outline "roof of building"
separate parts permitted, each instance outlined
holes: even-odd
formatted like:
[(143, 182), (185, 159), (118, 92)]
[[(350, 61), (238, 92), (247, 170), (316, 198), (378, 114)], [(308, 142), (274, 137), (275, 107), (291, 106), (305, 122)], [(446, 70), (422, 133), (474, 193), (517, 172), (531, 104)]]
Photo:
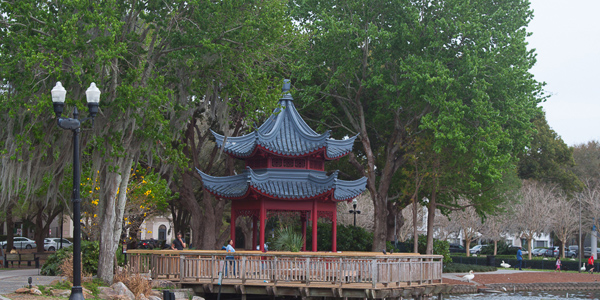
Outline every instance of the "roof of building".
[(219, 147), (224, 147), (224, 151), (232, 156), (242, 158), (252, 156), (259, 148), (269, 153), (285, 156), (305, 156), (322, 150), (326, 159), (336, 159), (346, 155), (352, 151), (353, 144), (358, 135), (353, 136), (343, 140), (330, 139), (330, 130), (319, 135), (307, 125), (294, 106), (293, 99), (289, 92), (290, 88), (289, 80), (284, 82), (283, 95), (279, 102), (280, 107), (276, 108), (268, 120), (255, 131), (243, 136), (235, 137), (225, 137), (211, 130)]
[(204, 187), (210, 192), (220, 197), (230, 199), (239, 199), (247, 197), (252, 192), (276, 199), (291, 200), (311, 199), (318, 196), (322, 196), (332, 192), (331, 200), (338, 201), (342, 201), (354, 198), (361, 194), (365, 189), (367, 180), (366, 177), (352, 181), (347, 181), (338, 179), (338, 171), (328, 175), (323, 171), (305, 170), (292, 169), (284, 170), (265, 169), (258, 171), (253, 170), (248, 167), (242, 174), (225, 177), (215, 177), (208, 175), (197, 169), (203, 180)]

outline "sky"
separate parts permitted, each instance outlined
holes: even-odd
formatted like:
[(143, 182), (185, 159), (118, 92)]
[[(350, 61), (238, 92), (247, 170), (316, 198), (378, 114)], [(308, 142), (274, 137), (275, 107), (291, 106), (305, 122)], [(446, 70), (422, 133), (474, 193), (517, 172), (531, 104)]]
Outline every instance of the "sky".
[(545, 103), (541, 104), (546, 114), (547, 121), (552, 129), (570, 146), (586, 143), (593, 140), (600, 141), (600, 0), (530, 0), (534, 15), (533, 19), (530, 23), (528, 29), (533, 35), (528, 38), (529, 46), (536, 49), (537, 57), (537, 63), (531, 71), (538, 81), (546, 82), (545, 90), (551, 97)]

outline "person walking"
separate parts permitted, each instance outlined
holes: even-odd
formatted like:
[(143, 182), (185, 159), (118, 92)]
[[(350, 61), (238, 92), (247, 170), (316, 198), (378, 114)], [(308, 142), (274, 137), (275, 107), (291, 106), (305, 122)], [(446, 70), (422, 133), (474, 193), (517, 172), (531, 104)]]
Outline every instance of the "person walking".
[(177, 233), (177, 238), (174, 240), (173, 241), (171, 245), (171, 249), (176, 250), (183, 250), (183, 248), (186, 248), (186, 244), (184, 238), (183, 240), (181, 232), (180, 232)]
[(594, 260), (593, 256), (590, 256), (587, 263), (588, 271), (591, 274), (593, 274), (594, 268)]
[(560, 272), (561, 270), (561, 261), (559, 257), (557, 257), (556, 262), (556, 268), (555, 272), (556, 271)]
[(519, 270), (522, 270), (522, 264), (523, 260), (521, 247), (519, 245), (517, 252), (516, 257), (517, 255), (518, 266)]
[[(229, 275), (228, 274), (228, 267), (226, 266), (231, 265), (232, 267), (232, 272), (234, 273), (231, 275), (235, 277), (236, 273), (235, 263), (234, 258), (234, 256), (228, 255), (226, 258), (225, 274)], [(235, 251), (234, 247), (233, 246), (233, 241), (234, 240), (230, 239), (228, 244), (226, 247), (226, 252), (230, 253), (234, 253)]]

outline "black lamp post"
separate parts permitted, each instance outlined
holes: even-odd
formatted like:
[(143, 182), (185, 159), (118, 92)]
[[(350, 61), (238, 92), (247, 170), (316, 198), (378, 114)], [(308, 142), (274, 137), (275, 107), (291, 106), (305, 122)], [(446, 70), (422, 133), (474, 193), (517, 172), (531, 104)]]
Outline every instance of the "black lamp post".
[(357, 207), (357, 200), (356, 198), (352, 200), (353, 210), (349, 210), (349, 213), (354, 214), (354, 227), (356, 227), (356, 214), (360, 214), (361, 212), (361, 211), (356, 209)]
[(60, 82), (57, 82), (55, 87), (51, 90), (54, 110), (57, 117), (57, 125), (63, 129), (73, 131), (73, 191), (72, 195), (73, 209), (73, 226), (74, 224), (73, 235), (74, 240), (73, 249), (73, 285), (71, 294), (69, 300), (84, 300), (81, 284), (81, 236), (80, 221), (81, 217), (80, 206), (80, 176), (79, 145), (79, 135), (81, 123), (91, 119), (93, 124), (93, 118), (97, 115), (100, 96), (101, 92), (93, 82), (86, 91), (86, 96), (88, 104), (89, 117), (79, 120), (79, 112), (75, 106), (73, 110), (73, 118), (62, 118), (61, 115), (63, 111), (66, 94), (66, 91)]

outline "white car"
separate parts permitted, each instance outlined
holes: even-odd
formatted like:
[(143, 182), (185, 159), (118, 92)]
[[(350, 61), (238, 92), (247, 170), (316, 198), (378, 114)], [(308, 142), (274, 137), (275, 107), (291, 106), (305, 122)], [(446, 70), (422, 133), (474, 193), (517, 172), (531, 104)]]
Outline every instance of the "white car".
[(62, 248), (72, 246), (72, 242), (66, 239), (56, 238), (48, 238), (44, 239), (44, 250), (47, 251), (54, 251), (58, 249), (61, 249), (61, 240), (62, 242)]
[(486, 245), (475, 245), (474, 247), (469, 250), (471, 254), (480, 254), (483, 247), (488, 246)]
[[(14, 247), (18, 249), (29, 249), (36, 248), (36, 245), (37, 246), (35, 241), (28, 238), (22, 237), (14, 237), (13, 242)], [(7, 246), (7, 241), (2, 241), (0, 244), (4, 250)]]

